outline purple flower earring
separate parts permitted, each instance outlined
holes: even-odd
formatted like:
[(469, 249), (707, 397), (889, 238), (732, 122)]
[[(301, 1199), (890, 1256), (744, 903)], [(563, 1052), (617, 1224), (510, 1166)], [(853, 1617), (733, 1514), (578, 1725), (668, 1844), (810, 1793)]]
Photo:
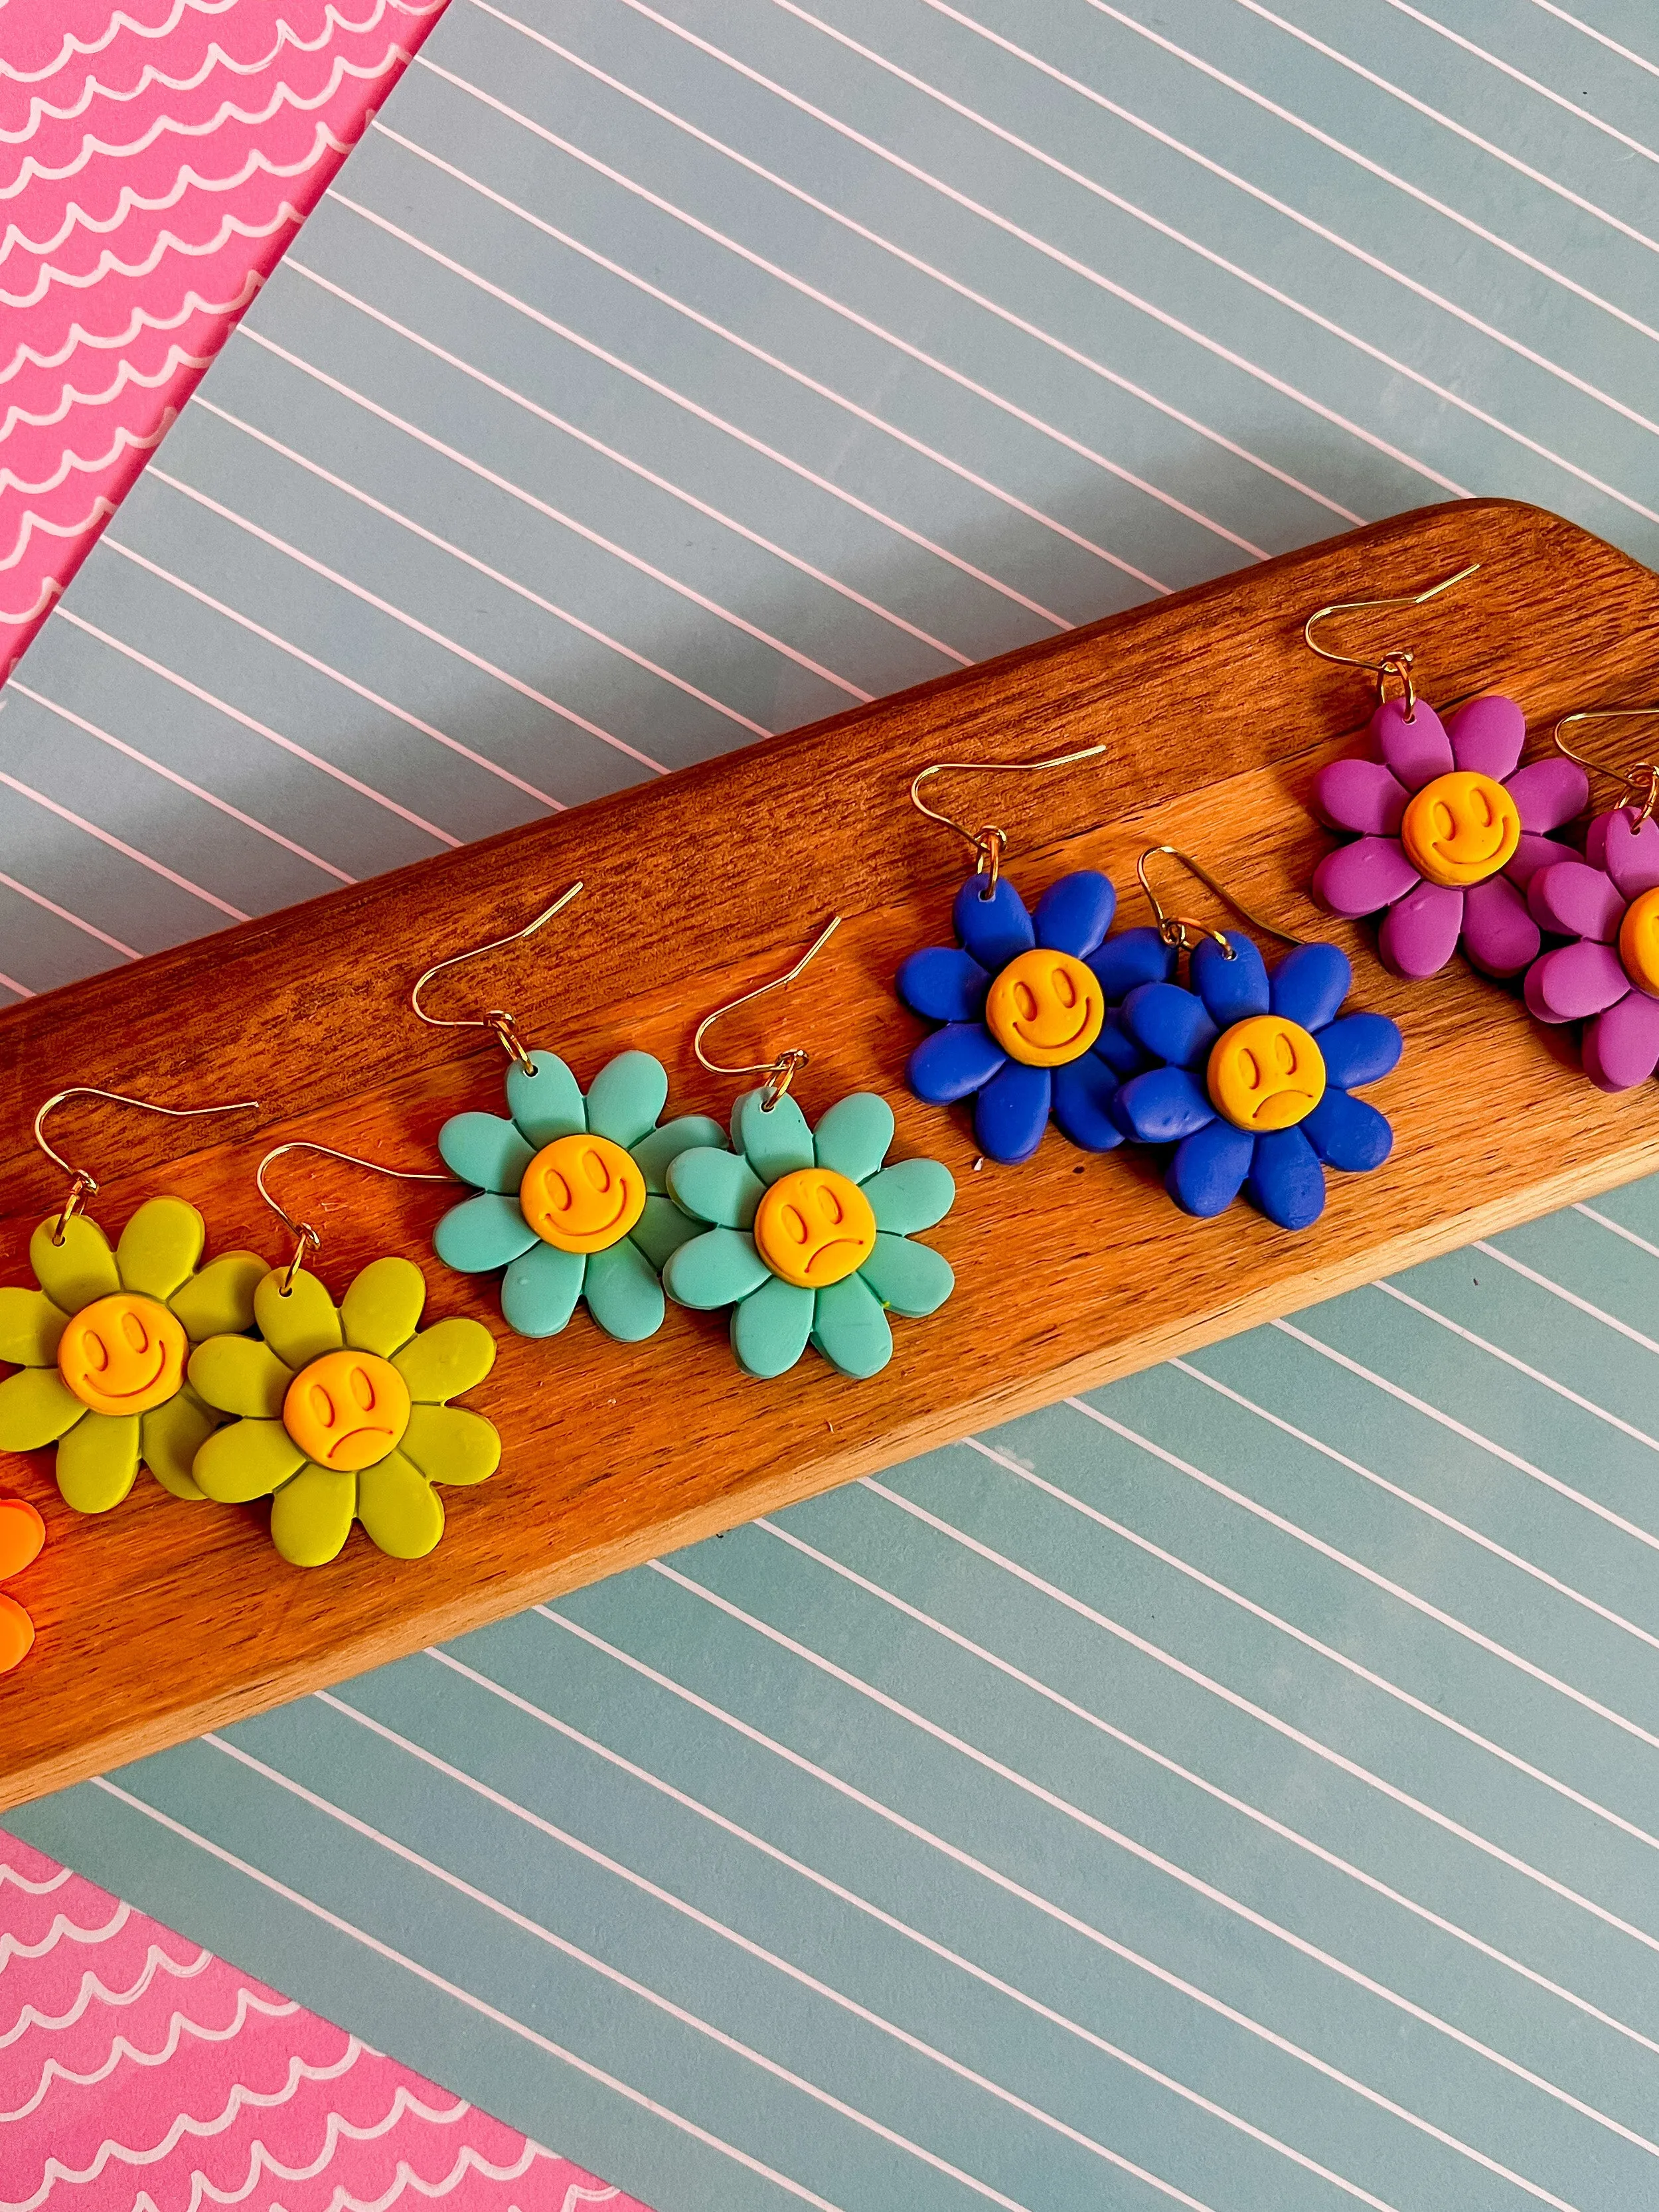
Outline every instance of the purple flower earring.
[[(1308, 617), (1304, 638), (1319, 657), (1375, 673), (1380, 700), (1369, 727), (1370, 755), (1328, 763), (1315, 782), (1314, 810), (1327, 826), (1358, 834), (1318, 865), (1311, 894), (1328, 911), (1349, 919), (1381, 914), (1378, 955), (1391, 973), (1416, 981), (1438, 974), (1460, 945), (1474, 966), (1498, 978), (1517, 975), (1538, 957), (1542, 938), (1526, 893), (1538, 870), (1570, 857), (1570, 849), (1548, 834), (1572, 819), (1588, 804), (1589, 784), (1576, 761), (1562, 757), (1518, 766), (1526, 733), (1525, 714), (1513, 700), (1494, 692), (1471, 698), (1447, 723), (1416, 694), (1410, 650), (1391, 649), (1377, 664), (1331, 652), (1312, 635), (1317, 623), (1363, 608), (1422, 605), (1474, 573), (1478, 562), (1419, 595), (1332, 605)], [(1387, 696), (1389, 677), (1400, 680), (1402, 696)]]

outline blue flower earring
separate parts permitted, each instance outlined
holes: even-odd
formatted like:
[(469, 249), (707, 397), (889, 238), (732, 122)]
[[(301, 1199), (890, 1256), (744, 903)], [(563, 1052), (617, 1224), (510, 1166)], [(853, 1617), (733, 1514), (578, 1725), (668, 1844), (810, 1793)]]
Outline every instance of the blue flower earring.
[(944, 771), (1036, 773), (1092, 757), (1105, 749), (1097, 745), (1034, 763), (954, 762), (927, 766), (913, 781), (909, 796), (919, 811), (961, 836), (974, 850), (974, 867), (953, 902), (956, 945), (928, 947), (910, 955), (898, 971), (896, 988), (910, 1011), (939, 1024), (911, 1054), (907, 1077), (915, 1095), (936, 1105), (975, 1099), (975, 1137), (982, 1152), (999, 1162), (1018, 1164), (1035, 1154), (1051, 1115), (1066, 1137), (1085, 1150), (1105, 1151), (1124, 1141), (1111, 1108), (1121, 1080), (1147, 1064), (1114, 1017), (1116, 1006), (1135, 987), (1173, 974), (1176, 951), (1152, 927), (1109, 934), (1117, 905), (1115, 888), (1104, 873), (1081, 870), (1058, 878), (1042, 895), (1033, 913), (1001, 869), (1007, 834), (994, 823), (973, 830), (923, 801), (921, 786)]
[[(1125, 1135), (1139, 1144), (1170, 1149), (1165, 1186), (1179, 1206), (1200, 1218), (1218, 1215), (1243, 1190), (1270, 1220), (1288, 1231), (1310, 1227), (1324, 1209), (1326, 1167), (1358, 1173), (1380, 1167), (1392, 1151), (1393, 1132), (1386, 1117), (1352, 1091), (1389, 1073), (1401, 1056), (1401, 1034), (1392, 1019), (1371, 1012), (1340, 1013), (1353, 978), (1347, 956), (1329, 943), (1305, 943), (1252, 914), (1188, 855), (1164, 845), (1142, 854), (1137, 870), (1164, 944), (1190, 952), (1190, 988), (1155, 980), (1129, 992), (1118, 1018), (1143, 1063), (1116, 1092), (1113, 1111)], [(1154, 852), (1177, 859), (1231, 908), (1293, 948), (1269, 971), (1252, 939), (1164, 912), (1146, 878), (1146, 862)]]

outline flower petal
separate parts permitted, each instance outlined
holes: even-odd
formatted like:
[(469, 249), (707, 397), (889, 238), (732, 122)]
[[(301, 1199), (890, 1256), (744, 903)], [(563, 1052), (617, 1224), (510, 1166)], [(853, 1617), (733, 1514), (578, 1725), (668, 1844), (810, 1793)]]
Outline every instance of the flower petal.
[(483, 1193), (453, 1207), (441, 1217), (434, 1230), (434, 1249), (443, 1262), (460, 1273), (487, 1272), (516, 1261), (539, 1241), (526, 1220), (517, 1196)]
[(885, 1099), (872, 1092), (859, 1092), (844, 1097), (823, 1115), (813, 1133), (817, 1164), (862, 1184), (880, 1169), (893, 1139), (895, 1125), (892, 1109)]
[(267, 1261), (254, 1253), (239, 1249), (219, 1256), (170, 1297), (167, 1303), (193, 1343), (214, 1334), (241, 1333), (253, 1324), (256, 1289), (268, 1271)]
[(891, 1330), (880, 1301), (857, 1273), (816, 1292), (812, 1340), (823, 1357), (842, 1373), (857, 1380), (878, 1372), (890, 1360), (892, 1347)]
[(1234, 957), (1228, 959), (1212, 939), (1206, 938), (1194, 951), (1191, 961), (1192, 983), (1205, 1009), (1218, 1029), (1270, 1011), (1270, 988), (1264, 961), (1255, 942), (1239, 932), (1225, 932)]
[(1037, 945), (1086, 960), (1101, 945), (1115, 915), (1117, 895), (1109, 878), (1097, 871), (1077, 871), (1058, 878), (1041, 896), (1033, 918)]
[(586, 1264), (584, 1255), (565, 1252), (536, 1240), (530, 1249), (511, 1262), (503, 1278), (501, 1295), (502, 1316), (514, 1333), (534, 1340), (558, 1334), (568, 1322), (582, 1289)]
[(1176, 947), (1165, 945), (1156, 928), (1149, 927), (1137, 927), (1109, 937), (1087, 963), (1097, 978), (1108, 1003), (1115, 1006), (1141, 984), (1170, 980), (1176, 971), (1177, 957)]
[(923, 1158), (898, 1162), (883, 1170), (863, 1184), (864, 1194), (871, 1204), (878, 1231), (907, 1236), (935, 1225), (950, 1210), (956, 1194), (954, 1178), (942, 1162)]
[(702, 1232), (705, 1224), (690, 1218), (666, 1195), (647, 1194), (641, 1216), (629, 1233), (631, 1240), (660, 1275), (669, 1258), (679, 1247)]
[(1395, 975), (1418, 981), (1437, 973), (1453, 956), (1463, 925), (1465, 892), (1423, 882), (1389, 908), (1379, 931), (1378, 952), (1384, 967)]
[(428, 1480), (399, 1452), (395, 1451), (357, 1477), (356, 1516), (378, 1549), (390, 1557), (410, 1559), (424, 1557), (434, 1548), (444, 1533), (444, 1508)]
[(651, 1336), (660, 1328), (665, 1313), (665, 1296), (657, 1271), (629, 1238), (624, 1237), (616, 1244), (589, 1255), (583, 1291), (591, 1317), (615, 1340), (636, 1343)]
[(1582, 939), (1546, 953), (1533, 963), (1527, 978), (1526, 996), (1529, 1006), (1543, 1018), (1557, 1022), (1587, 1018), (1609, 1007), (1631, 990), (1630, 980), (1615, 951), (1594, 940)]
[(669, 1194), (684, 1212), (704, 1223), (735, 1229), (750, 1229), (765, 1188), (741, 1155), (709, 1147), (697, 1147), (679, 1154), (669, 1170)]
[(1250, 1197), (1269, 1219), (1284, 1229), (1294, 1231), (1310, 1226), (1322, 1213), (1325, 1201), (1324, 1174), (1317, 1155), (1299, 1127), (1292, 1127), (1257, 1137), (1248, 1186)]
[(109, 1416), (89, 1412), (63, 1436), (58, 1444), (55, 1471), (59, 1493), (74, 1511), (93, 1515), (111, 1510), (126, 1498), (136, 1478), (140, 1455), (140, 1420), (138, 1415)]
[(25, 1452), (40, 1449), (61, 1437), (88, 1410), (69, 1389), (55, 1368), (27, 1368), (0, 1382), (0, 1452)]
[(1328, 912), (1348, 919), (1372, 914), (1407, 894), (1421, 878), (1397, 837), (1365, 836), (1326, 856), (1317, 866), (1310, 887), (1312, 897)]
[(1006, 1064), (1008, 1056), (981, 1021), (952, 1023), (921, 1042), (911, 1054), (906, 1074), (913, 1092), (929, 1103), (944, 1104), (956, 1102), (977, 1091), (994, 1078)]
[(1538, 953), (1540, 944), (1540, 931), (1520, 890), (1501, 874), (1470, 887), (1465, 894), (1463, 951), (1474, 967), (1498, 978), (1517, 975)]
[(895, 981), (898, 996), (912, 1011), (927, 1018), (945, 1022), (975, 1020), (981, 1015), (990, 979), (984, 969), (967, 952), (957, 947), (928, 947), (913, 953), (902, 963)]
[(277, 1491), (272, 1507), (270, 1534), (280, 1556), (295, 1566), (322, 1565), (337, 1557), (347, 1540), (356, 1512), (359, 1477), (308, 1464)]
[(1249, 1133), (1218, 1118), (1184, 1139), (1178, 1146), (1165, 1176), (1166, 1188), (1180, 1206), (1196, 1217), (1206, 1218), (1220, 1214), (1232, 1202), (1243, 1185), (1253, 1159), (1255, 1139)]
[(482, 1191), (514, 1194), (536, 1151), (511, 1119), (479, 1111), (468, 1111), (447, 1118), (439, 1131), (438, 1147), (441, 1158), (455, 1175)]
[(1205, 1087), (1188, 1069), (1167, 1065), (1133, 1077), (1120, 1088), (1114, 1109), (1120, 1123), (1136, 1141), (1158, 1144), (1176, 1142), (1191, 1136), (1218, 1117)]
[(731, 1316), (730, 1334), (733, 1352), (744, 1371), (758, 1379), (769, 1379), (795, 1366), (805, 1346), (814, 1322), (815, 1296), (811, 1291), (773, 1277), (737, 1304)]
[(25, 1571), (40, 1553), (45, 1543), (45, 1524), (36, 1507), (22, 1498), (0, 1498), (0, 1581), (9, 1579)]
[(8, 1286), (0, 1289), (0, 1360), (15, 1366), (43, 1368), (52, 1366), (68, 1318), (41, 1291)]
[(1120, 1081), (1145, 1070), (1149, 1064), (1147, 1057), (1135, 1042), (1121, 1025), (1121, 1013), (1120, 1010), (1108, 1016), (1092, 1050)]
[(270, 1420), (280, 1419), (286, 1395), (295, 1378), (295, 1372), (264, 1343), (240, 1335), (219, 1335), (208, 1340), (191, 1352), (188, 1370), (190, 1385), (205, 1404), (217, 1411), (241, 1418)]
[(301, 1468), (306, 1456), (279, 1420), (242, 1419), (213, 1431), (198, 1449), (191, 1472), (204, 1496), (222, 1504), (244, 1503), (270, 1493)]
[(990, 974), (994, 974), (1018, 955), (1034, 947), (1036, 939), (1031, 919), (1018, 892), (1006, 876), (1000, 877), (994, 890), (988, 889), (988, 878), (975, 873), (963, 884), (953, 902), (952, 920), (958, 939), (968, 952)]
[(1317, 1041), (1324, 1060), (1328, 1082), (1347, 1091), (1376, 1081), (1391, 1072), (1401, 1058), (1404, 1041), (1398, 1025), (1389, 1018), (1372, 1012), (1360, 1012), (1337, 1020), (1321, 1031)]
[[(1659, 884), (1659, 820), (1650, 819), (1638, 830), (1632, 826), (1628, 810), (1622, 807), (1597, 819), (1603, 825), (1597, 838), (1595, 823), (1591, 825), (1592, 838), (1587, 839), (1586, 857), (1600, 862), (1626, 900)], [(1590, 851), (1592, 841), (1600, 845), (1600, 854)]]
[(771, 1273), (749, 1232), (715, 1226), (680, 1247), (672, 1256), (663, 1272), (664, 1288), (678, 1304), (700, 1310), (714, 1310), (744, 1298), (767, 1281)]
[(1014, 1164), (1030, 1157), (1038, 1147), (1051, 1109), (1053, 1085), (1049, 1069), (1010, 1060), (978, 1094), (975, 1109), (975, 1136), (981, 1151), (994, 1160)]
[(1347, 1172), (1366, 1172), (1382, 1165), (1393, 1148), (1393, 1133), (1390, 1123), (1373, 1105), (1331, 1086), (1298, 1126), (1321, 1159), (1333, 1168)]
[(198, 1209), (182, 1199), (163, 1194), (143, 1202), (131, 1217), (118, 1241), (114, 1256), (123, 1287), (164, 1302), (183, 1285), (198, 1264), (205, 1243), (205, 1224)]
[(452, 1316), (432, 1324), (391, 1356), (392, 1364), (405, 1382), (414, 1405), (440, 1404), (473, 1388), (492, 1370), (497, 1352), (491, 1331), (471, 1317)]
[(1568, 859), (1539, 869), (1532, 877), (1527, 892), (1528, 905), (1535, 921), (1543, 927), (1560, 934), (1612, 942), (1617, 936), (1627, 900), (1605, 869)]
[(1103, 1058), (1092, 1050), (1053, 1071), (1053, 1115), (1067, 1139), (1087, 1151), (1103, 1152), (1115, 1148), (1123, 1141), (1122, 1132), (1112, 1118), (1109, 1109), (1118, 1091), (1120, 1079)]
[(1203, 1060), (1218, 1036), (1218, 1029), (1195, 994), (1172, 983), (1155, 983), (1140, 987), (1125, 1000), (1121, 1015), (1124, 1027), (1140, 1047), (1155, 1058), (1178, 1066), (1193, 1066)]
[(422, 1404), (413, 1407), (400, 1449), (428, 1480), (452, 1486), (472, 1485), (489, 1478), (499, 1466), (501, 1450), (500, 1436), (492, 1423), (470, 1410), (449, 1406)]
[(62, 1246), (52, 1242), (59, 1217), (54, 1214), (39, 1225), (31, 1237), (28, 1259), (41, 1288), (61, 1310), (70, 1316), (99, 1297), (113, 1293), (121, 1287), (115, 1259), (102, 1231), (83, 1213), (74, 1216), (65, 1226)]
[(1564, 757), (1555, 757), (1539, 760), (1520, 769), (1508, 780), (1506, 787), (1519, 811), (1522, 830), (1537, 834), (1553, 830), (1572, 820), (1588, 806), (1589, 796), (1588, 778), (1582, 766)]
[(947, 1300), (956, 1283), (952, 1268), (940, 1254), (905, 1237), (878, 1233), (873, 1252), (857, 1273), (884, 1305), (903, 1316), (920, 1319), (934, 1312)]
[(1516, 701), (1499, 693), (1488, 693), (1470, 699), (1454, 715), (1447, 729), (1457, 769), (1481, 774), (1503, 782), (1511, 775), (1519, 761), (1526, 737), (1526, 717)]
[(1380, 758), (1406, 788), (1414, 793), (1435, 777), (1451, 771), (1455, 764), (1446, 730), (1436, 712), (1419, 698), (1408, 719), (1403, 701), (1389, 700), (1378, 706), (1371, 719), (1369, 731)]
[(1410, 794), (1388, 768), (1377, 761), (1350, 757), (1327, 763), (1316, 777), (1313, 792), (1313, 811), (1329, 826), (1365, 834), (1391, 836), (1397, 832)]
[(647, 1193), (659, 1197), (666, 1193), (666, 1170), (680, 1152), (694, 1148), (725, 1149), (728, 1141), (726, 1131), (718, 1122), (705, 1115), (682, 1115), (656, 1129), (629, 1149), (645, 1180)]
[(612, 1057), (593, 1079), (586, 1098), (588, 1130), (627, 1148), (641, 1141), (655, 1127), (668, 1098), (668, 1076), (661, 1062), (651, 1054), (631, 1049)]
[(1352, 983), (1351, 962), (1340, 947), (1322, 942), (1297, 946), (1276, 964), (1271, 980), (1271, 1011), (1312, 1032), (1322, 1030), (1335, 1017)]
[(1659, 1065), (1659, 1002), (1635, 990), (1586, 1024), (1582, 1054), (1585, 1072), (1597, 1086), (1610, 1092), (1627, 1089), (1649, 1079)]
[(187, 1386), (169, 1399), (140, 1416), (140, 1458), (159, 1483), (173, 1495), (184, 1500), (200, 1501), (206, 1496), (193, 1478), (193, 1463), (197, 1454), (216, 1426), (216, 1416)]
[(759, 1089), (743, 1094), (736, 1103), (732, 1121), (734, 1143), (763, 1184), (769, 1185), (786, 1174), (815, 1165), (815, 1152), (810, 1127), (797, 1102), (787, 1093), (777, 1098), (769, 1109), (763, 1103), (764, 1091)]
[(1524, 893), (1528, 889), (1533, 876), (1541, 868), (1577, 856), (1569, 846), (1553, 837), (1522, 831), (1516, 851), (1501, 872)]
[(572, 1071), (556, 1054), (534, 1050), (529, 1056), (537, 1072), (532, 1077), (514, 1062), (505, 1079), (508, 1110), (524, 1138), (537, 1150), (562, 1136), (585, 1133), (587, 1125), (580, 1090)]
[(426, 1302), (426, 1284), (421, 1271), (411, 1261), (398, 1255), (386, 1255), (362, 1267), (349, 1286), (342, 1304), (341, 1316), (346, 1345), (388, 1358), (415, 1335)]
[(296, 1372), (315, 1358), (342, 1346), (344, 1334), (340, 1317), (320, 1279), (302, 1267), (295, 1274), (291, 1289), (284, 1293), (285, 1270), (270, 1270), (255, 1288), (254, 1316), (262, 1337), (277, 1357)]

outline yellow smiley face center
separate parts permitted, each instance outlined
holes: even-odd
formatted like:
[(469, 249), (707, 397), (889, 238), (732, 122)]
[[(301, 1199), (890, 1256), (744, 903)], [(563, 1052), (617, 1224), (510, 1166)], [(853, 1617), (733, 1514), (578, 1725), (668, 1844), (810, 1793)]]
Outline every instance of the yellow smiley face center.
[(788, 1173), (767, 1189), (757, 1209), (752, 1231), (757, 1247), (772, 1273), (794, 1285), (817, 1290), (839, 1281), (854, 1273), (872, 1255), (878, 1228), (870, 1202), (856, 1184), (836, 1171), (814, 1167)]
[(647, 1194), (643, 1174), (627, 1150), (608, 1139), (587, 1133), (561, 1137), (540, 1149), (521, 1177), (519, 1196), (526, 1222), (543, 1241), (567, 1252), (586, 1255), (609, 1249), (627, 1235), (643, 1214)]
[(1208, 1092), (1216, 1109), (1234, 1125), (1253, 1133), (1287, 1128), (1303, 1120), (1323, 1097), (1327, 1081), (1324, 1059), (1314, 1037), (1303, 1027), (1274, 1014), (1249, 1018), (1227, 1029), (1212, 1048), (1206, 1071)]
[(1641, 893), (1627, 908), (1619, 932), (1618, 950), (1622, 964), (1633, 984), (1646, 994), (1659, 998), (1659, 887)]
[(283, 1399), (283, 1422), (290, 1437), (316, 1464), (335, 1470), (358, 1472), (384, 1460), (402, 1440), (410, 1417), (410, 1396), (404, 1380), (387, 1360), (371, 1353), (343, 1348), (314, 1359), (296, 1376)]
[(1517, 848), (1522, 826), (1516, 805), (1504, 785), (1486, 775), (1460, 770), (1437, 777), (1411, 798), (1401, 821), (1401, 838), (1408, 859), (1427, 881), (1443, 887), (1467, 887), (1488, 879), (1507, 865)]
[(120, 1291), (98, 1298), (72, 1317), (60, 1340), (58, 1357), (60, 1376), (71, 1393), (90, 1411), (106, 1415), (139, 1414), (170, 1400), (181, 1386), (189, 1346), (185, 1328), (164, 1304), (143, 1294)]
[(984, 1018), (993, 1036), (1012, 1058), (1027, 1065), (1053, 1067), (1081, 1057), (1097, 1039), (1105, 1018), (1105, 1000), (1100, 981), (1082, 961), (1066, 953), (1039, 948), (1019, 954), (995, 977), (988, 994)]

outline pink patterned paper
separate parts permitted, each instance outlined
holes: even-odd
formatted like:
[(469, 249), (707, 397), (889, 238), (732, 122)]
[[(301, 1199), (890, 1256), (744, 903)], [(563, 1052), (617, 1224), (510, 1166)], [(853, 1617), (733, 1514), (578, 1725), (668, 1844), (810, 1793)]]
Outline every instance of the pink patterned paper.
[(413, 2212), (438, 2201), (450, 2212), (646, 2212), (645, 2207), (364, 2045), (0, 1831), (0, 2212), (200, 2212), (231, 2205), (250, 2212)]
[(199, 378), (439, 14), (445, 0), (0, 0), (0, 680), (3, 680)]

